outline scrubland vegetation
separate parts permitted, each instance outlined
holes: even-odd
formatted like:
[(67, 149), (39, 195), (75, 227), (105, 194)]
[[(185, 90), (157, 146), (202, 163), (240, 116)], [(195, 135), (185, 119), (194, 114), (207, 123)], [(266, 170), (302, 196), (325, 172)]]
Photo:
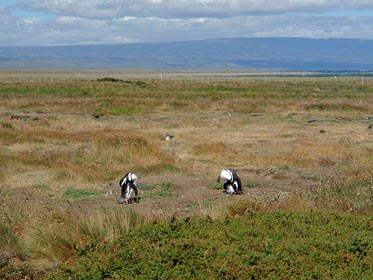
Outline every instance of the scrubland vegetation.
[[(369, 128), (373, 121), (373, 81), (356, 79), (294, 78), (261, 80), (252, 78), (201, 80), (168, 80), (100, 78), (92, 80), (85, 79), (30, 82), (0, 81), (0, 279), (42, 278), (51, 279), (266, 279), (371, 279), (373, 275), (373, 141), (373, 129)], [(120, 193), (118, 182), (121, 176), (130, 171), (139, 175), (140, 203), (131, 205), (118, 205), (116, 201)], [(245, 187), (243, 196), (225, 196), (216, 182), (216, 178), (222, 168), (235, 167)], [(170, 141), (164, 141), (166, 131), (176, 136)]]

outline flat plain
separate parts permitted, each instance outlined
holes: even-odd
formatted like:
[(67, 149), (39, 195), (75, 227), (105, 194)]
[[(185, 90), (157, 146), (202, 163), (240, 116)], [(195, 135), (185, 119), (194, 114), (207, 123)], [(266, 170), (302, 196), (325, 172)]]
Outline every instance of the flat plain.
[[(49, 277), (44, 273), (52, 271), (53, 278), (77, 277), (69, 267), (53, 275), (55, 269), (71, 264), (103, 242), (115, 242), (123, 237), (123, 232), (154, 223), (210, 219), (219, 223), (228, 217), (234, 219), (257, 213), (284, 213), (310, 215), (315, 211), (322, 216), (338, 213), (364, 221), (367, 233), (372, 226), (373, 192), (373, 78), (359, 78), (217, 77), (212, 75), (183, 77), (141, 74), (88, 72), (22, 72), (2, 72), (0, 76), (0, 198), (1, 205), (0, 270), (4, 278)], [(127, 171), (139, 175), (139, 203), (118, 205), (117, 200), (120, 194), (119, 180)], [(262, 255), (258, 255), (246, 263), (252, 270), (238, 272), (226, 267), (224, 275), (220, 270), (205, 272), (215, 279), (249, 276), (282, 278), (287, 274), (272, 274), (257, 270)], [(243, 183), (244, 194), (236, 196), (225, 195), (216, 179), (222, 168), (235, 168)], [(359, 276), (369, 278), (372, 265), (372, 238), (367, 235), (361, 238), (363, 253), (352, 266), (364, 263), (366, 269), (359, 270)], [(177, 278), (187, 275), (180, 270), (180, 274), (172, 275), (159, 268), (158, 274), (147, 274), (149, 278), (166, 277)], [(115, 278), (115, 274), (80, 274), (81, 278)], [(328, 277), (352, 275), (356, 270), (339, 270)], [(304, 265), (300, 263), (298, 277), (318, 278), (314, 275), (301, 275)], [(174, 136), (170, 141), (165, 140), (166, 131)], [(322, 268), (317, 276), (324, 279), (326, 275)]]

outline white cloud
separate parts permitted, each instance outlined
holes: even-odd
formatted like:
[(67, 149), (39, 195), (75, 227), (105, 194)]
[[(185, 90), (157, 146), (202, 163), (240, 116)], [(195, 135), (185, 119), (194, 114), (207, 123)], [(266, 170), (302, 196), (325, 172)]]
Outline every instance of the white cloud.
[[(373, 39), (373, 6), (373, 0), (306, 0), (302, 1), (290, 0), (241, 0), (94, 0), (34, 0), (16, 6), (18, 10), (23, 9), (28, 16), (16, 13), (12, 14), (9, 7), (0, 11), (0, 45), (55, 45), (78, 44), (99, 44), (141, 42), (193, 40), (211, 38), (234, 37), (298, 37), (321, 38), (356, 38)], [(332, 16), (333, 12), (344, 11), (340, 9), (365, 9), (365, 16), (352, 16), (342, 12), (337, 16)], [(39, 13), (48, 13), (48, 17), (34, 17)], [(322, 14), (317, 12), (331, 12)]]
[(171, 19), (155, 17), (136, 17), (100, 20), (74, 17), (70, 16), (61, 16), (49, 21), (31, 20), (24, 20), (0, 16), (0, 29), (2, 33), (0, 40), (0, 45), (55, 45), (78, 44), (102, 44), (159, 41), (193, 40), (211, 38), (234, 37), (277, 37), (342, 38), (373, 38), (373, 20), (369, 17), (310, 17), (303, 14), (290, 16), (283, 15), (265, 16), (245, 16), (221, 19), (213, 18)]
[(48, 0), (34, 0), (29, 6), (30, 9), (51, 13), (58, 15), (73, 15), (81, 17), (99, 18), (122, 17), (126, 16), (147, 17), (151, 16), (172, 18), (205, 17), (232, 17), (244, 15), (277, 14), (300, 12), (322, 12), (339, 10), (344, 9), (373, 9), (373, 0), (275, 0), (174, 0), (56, 0), (52, 1)]
[(31, 25), (39, 23), (41, 21), (37, 18), (33, 17), (34, 18), (24, 18), (23, 20), (24, 24), (29, 25)]

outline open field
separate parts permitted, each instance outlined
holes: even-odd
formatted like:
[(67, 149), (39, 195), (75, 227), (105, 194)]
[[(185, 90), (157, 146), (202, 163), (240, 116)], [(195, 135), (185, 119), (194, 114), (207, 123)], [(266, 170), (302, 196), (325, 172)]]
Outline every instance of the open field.
[[(326, 278), (370, 279), (372, 275), (373, 238), (371, 234), (373, 206), (373, 85), (371, 78), (265, 78), (225, 77), (156, 79), (148, 77), (123, 78), (117, 73), (114, 79), (103, 79), (106, 73), (95, 73), (93, 77), (79, 74), (67, 75), (38, 73), (38, 81), (22, 73), (2, 73), (0, 79), (0, 277), (16, 279), (49, 277), (65, 279), (67, 275), (81, 279), (124, 278), (141, 273), (134, 268), (128, 276), (121, 261), (126, 253), (135, 255), (136, 245), (156, 246), (137, 258), (153, 258), (165, 264), (163, 268), (152, 266), (143, 279), (168, 278), (232, 279), (249, 276), (286, 279), (286, 265), (294, 268), (295, 278)], [(116, 201), (120, 194), (119, 179), (129, 171), (139, 175), (140, 203), (120, 206)], [(243, 183), (245, 193), (240, 196), (225, 196), (216, 181), (219, 172), (227, 166), (236, 169)], [(255, 227), (244, 233), (238, 222), (241, 218), (243, 225), (260, 224), (255, 241), (260, 243), (251, 253), (245, 250), (241, 252), (246, 258), (242, 265), (236, 267), (223, 257), (237, 255), (245, 235), (253, 236)], [(194, 241), (207, 252), (216, 246), (225, 249), (205, 257), (203, 267), (193, 275), (188, 268), (193, 255), (204, 258), (191, 242), (201, 230), (205, 243)], [(187, 251), (182, 268), (170, 273), (178, 263), (168, 263), (179, 251), (172, 256), (172, 247), (160, 257), (156, 248), (170, 237), (176, 248)], [(214, 235), (224, 227), (231, 233), (237, 228), (237, 240), (231, 244), (219, 235), (213, 245)], [(285, 251), (290, 252), (280, 260), (282, 266), (273, 271), (269, 267), (276, 262), (272, 254)], [(207, 265), (211, 257), (223, 263), (221, 268)], [(96, 264), (91, 275), (87, 263), (94, 263), (97, 259), (103, 262), (102, 267)], [(170, 141), (163, 140), (166, 131), (176, 136)], [(113, 248), (125, 247), (130, 244), (126, 252), (116, 251), (111, 255)], [(127, 232), (136, 239), (136, 244), (123, 235)], [(324, 255), (329, 245), (334, 247), (329, 256)], [(316, 270), (304, 265), (314, 260)], [(173, 231), (180, 228), (180, 236), (175, 236)], [(184, 225), (190, 225), (190, 233)]]

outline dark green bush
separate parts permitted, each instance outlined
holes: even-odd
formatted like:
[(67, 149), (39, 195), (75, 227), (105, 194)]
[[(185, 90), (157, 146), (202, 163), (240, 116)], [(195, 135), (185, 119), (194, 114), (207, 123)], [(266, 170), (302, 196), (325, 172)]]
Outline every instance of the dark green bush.
[(373, 221), (371, 217), (327, 212), (309, 213), (281, 212), (251, 212), (250, 214), (237, 218), (226, 217), (226, 219), (216, 221), (206, 218), (194, 220), (186, 219), (180, 221), (173, 219), (168, 222), (155, 222), (146, 226), (139, 230), (128, 233), (113, 244), (103, 244), (98, 249), (83, 256), (74, 264), (64, 266), (48, 275), (48, 279), (98, 279), (113, 278), (128, 279), (371, 279), (373, 275), (373, 237), (371, 233)]

